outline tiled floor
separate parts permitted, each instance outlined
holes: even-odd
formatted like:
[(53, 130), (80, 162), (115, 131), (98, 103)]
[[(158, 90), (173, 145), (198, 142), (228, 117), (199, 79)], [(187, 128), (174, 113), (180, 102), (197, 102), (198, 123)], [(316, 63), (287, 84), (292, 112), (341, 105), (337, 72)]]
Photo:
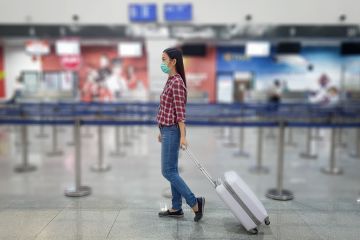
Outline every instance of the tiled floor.
[[(188, 139), (193, 151), (213, 176), (219, 177), (227, 170), (233, 169), (241, 175), (262, 201), (270, 214), (271, 226), (260, 226), (258, 235), (249, 235), (239, 224), (220, 200), (208, 182), (183, 154), (181, 160), (182, 175), (196, 195), (206, 196), (207, 201), (205, 218), (199, 223), (193, 223), (193, 214), (188, 207), (184, 205), (185, 217), (179, 220), (158, 218), (157, 213), (161, 207), (169, 206), (169, 199), (162, 196), (168, 192), (168, 183), (161, 177), (159, 154), (160, 146), (157, 140), (157, 129), (148, 127), (141, 134), (136, 127), (131, 146), (122, 147), (126, 153), (125, 157), (116, 158), (108, 155), (114, 148), (114, 127), (104, 128), (104, 160), (112, 166), (111, 171), (99, 173), (91, 171), (89, 167), (97, 162), (98, 155), (96, 127), (91, 127), (94, 138), (82, 138), (82, 183), (92, 187), (92, 195), (81, 198), (69, 198), (64, 196), (63, 191), (74, 183), (74, 148), (66, 144), (71, 140), (72, 133), (70, 127), (64, 127), (64, 132), (59, 131), (59, 146), (66, 154), (56, 157), (48, 157), (45, 153), (51, 150), (52, 138), (42, 139), (35, 138), (40, 128), (36, 126), (29, 128), (29, 161), (38, 167), (37, 171), (26, 173), (15, 173), (13, 169), (21, 160), (21, 148), (14, 143), (19, 140), (17, 131), (7, 132), (7, 127), (1, 126), (0, 154), (0, 239), (62, 239), (223, 239), (277, 239), (281, 240), (312, 239), (329, 239), (360, 240), (360, 204), (356, 201), (359, 196), (360, 186), (360, 159), (350, 158), (347, 154), (354, 149), (354, 131), (348, 130), (344, 132), (343, 138), (348, 144), (348, 148), (338, 148), (337, 155), (338, 165), (344, 168), (344, 174), (337, 176), (325, 175), (319, 171), (320, 167), (328, 164), (329, 154), (328, 131), (322, 131), (324, 139), (315, 146), (320, 158), (316, 160), (307, 160), (299, 158), (299, 154), (304, 148), (305, 132), (302, 128), (294, 130), (294, 139), (298, 143), (297, 147), (286, 147), (285, 160), (284, 186), (295, 193), (295, 199), (287, 202), (274, 201), (266, 198), (265, 193), (270, 188), (275, 187), (276, 179), (277, 141), (264, 137), (264, 164), (270, 168), (270, 173), (266, 175), (258, 175), (248, 172), (249, 167), (255, 164), (256, 144), (256, 129), (246, 129), (245, 149), (250, 153), (250, 158), (234, 157), (237, 147), (230, 148), (224, 146), (225, 139), (218, 136), (220, 129), (203, 127), (188, 127)], [(234, 130), (235, 140), (238, 141), (238, 131)], [(50, 128), (45, 128), (46, 132), (50, 134)]]

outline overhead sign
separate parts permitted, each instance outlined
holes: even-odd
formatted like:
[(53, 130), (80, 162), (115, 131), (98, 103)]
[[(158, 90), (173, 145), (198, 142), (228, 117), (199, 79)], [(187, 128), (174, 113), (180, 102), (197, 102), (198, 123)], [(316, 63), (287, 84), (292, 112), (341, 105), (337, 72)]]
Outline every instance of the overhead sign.
[(176, 4), (165, 4), (164, 7), (164, 17), (166, 21), (191, 21), (192, 19), (192, 4), (188, 3), (178, 3)]
[(270, 54), (270, 43), (261, 41), (262, 42), (247, 42), (245, 48), (245, 55), (251, 57), (268, 57)]
[(48, 41), (42, 40), (30, 40), (25, 42), (25, 49), (28, 54), (33, 55), (45, 55), (50, 53), (50, 47)]
[(121, 57), (141, 57), (142, 55), (142, 44), (139, 42), (120, 42), (118, 45), (118, 55)]
[(57, 55), (80, 55), (80, 44), (79, 40), (75, 39), (62, 39), (56, 41), (55, 46)]
[(129, 20), (132, 22), (153, 22), (157, 21), (157, 9), (156, 4), (155, 4), (149, 3), (151, 4), (129, 4), (129, 9), (128, 7), (129, 15)]

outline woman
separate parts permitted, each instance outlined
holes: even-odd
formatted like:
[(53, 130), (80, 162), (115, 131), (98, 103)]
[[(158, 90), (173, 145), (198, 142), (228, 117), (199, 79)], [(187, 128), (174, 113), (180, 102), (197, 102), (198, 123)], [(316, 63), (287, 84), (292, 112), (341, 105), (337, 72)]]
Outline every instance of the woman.
[(195, 214), (194, 221), (199, 221), (203, 215), (205, 202), (205, 198), (201, 197), (196, 198), (183, 179), (179, 176), (178, 169), (178, 158), (180, 145), (184, 150), (187, 146), (185, 131), (185, 106), (187, 98), (186, 81), (182, 55), (180, 50), (173, 48), (169, 48), (163, 51), (161, 68), (164, 73), (168, 75), (168, 79), (160, 98), (160, 105), (157, 120), (159, 125), (160, 131), (158, 139), (162, 144), (161, 161), (162, 175), (171, 183), (172, 201), (172, 208), (158, 213), (160, 217), (175, 217), (177, 218), (185, 216), (182, 210), (182, 196), (186, 202), (193, 210)]

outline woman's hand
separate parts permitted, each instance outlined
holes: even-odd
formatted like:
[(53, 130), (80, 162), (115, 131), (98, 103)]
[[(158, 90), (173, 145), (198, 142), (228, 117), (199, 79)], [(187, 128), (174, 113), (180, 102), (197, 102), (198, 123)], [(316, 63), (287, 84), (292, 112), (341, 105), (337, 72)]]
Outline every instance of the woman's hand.
[(159, 133), (158, 137), (158, 141), (161, 142), (161, 133)]
[(180, 140), (180, 146), (184, 151), (186, 149), (188, 145), (187, 141), (185, 137), (181, 137)]

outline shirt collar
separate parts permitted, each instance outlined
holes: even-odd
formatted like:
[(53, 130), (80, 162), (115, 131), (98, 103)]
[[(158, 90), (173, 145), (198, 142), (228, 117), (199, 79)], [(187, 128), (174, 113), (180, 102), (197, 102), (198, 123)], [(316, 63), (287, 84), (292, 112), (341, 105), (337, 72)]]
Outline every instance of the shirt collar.
[(179, 74), (177, 72), (175, 75), (168, 77), (168, 80), (171, 80), (179, 76)]

